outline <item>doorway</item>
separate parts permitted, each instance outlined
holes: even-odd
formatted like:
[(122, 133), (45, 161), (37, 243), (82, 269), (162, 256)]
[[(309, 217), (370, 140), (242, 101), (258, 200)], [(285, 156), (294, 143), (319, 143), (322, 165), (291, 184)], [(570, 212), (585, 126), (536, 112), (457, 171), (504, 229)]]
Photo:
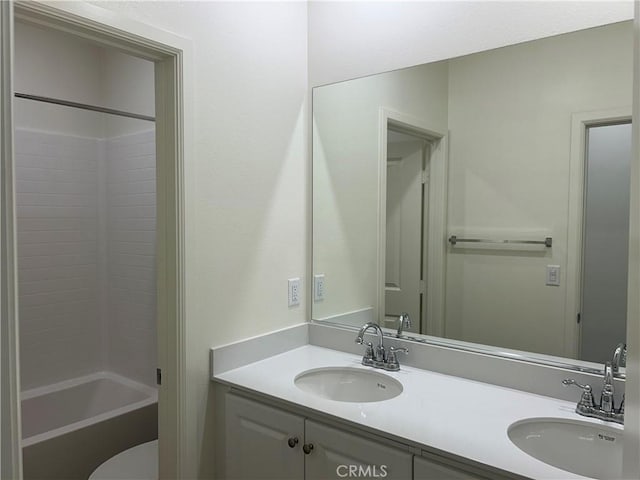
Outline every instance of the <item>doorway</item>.
[(409, 335), (413, 332), (431, 335), (440, 335), (444, 330), (444, 291), (445, 263), (446, 207), (447, 201), (448, 137), (432, 125), (409, 115), (380, 108), (378, 161), (379, 171), (378, 276), (377, 319), (380, 325), (394, 330), (398, 329), (399, 314), (406, 312), (411, 316), (411, 327), (405, 329)]
[[(158, 394), (159, 468), (162, 477), (180, 478), (180, 459), (184, 452), (182, 419), (186, 417), (184, 398), (184, 209), (183, 167), (186, 148), (184, 141), (184, 118), (189, 116), (189, 107), (184, 102), (183, 72), (190, 47), (188, 42), (169, 33), (118, 15), (106, 15), (97, 7), (86, 8), (74, 3), (56, 5), (33, 2), (2, 2), (2, 51), (12, 52), (14, 19), (80, 37), (99, 45), (154, 62), (156, 123), (155, 147), (156, 151), (157, 228), (157, 287), (158, 365), (164, 374)], [(12, 242), (5, 241), (15, 237), (14, 192), (8, 187), (14, 183), (14, 167), (11, 111), (13, 103), (11, 56), (3, 56), (2, 94), (3, 116), (2, 128), (3, 148), (2, 163), (4, 201), (2, 215), (2, 258), (10, 260), (4, 263), (2, 297), (16, 295), (17, 287), (16, 249)], [(3, 329), (3, 347), (7, 338), (8, 347), (3, 349), (3, 368), (8, 357), (12, 370), (7, 372), (10, 400), (6, 402), (3, 388), (3, 445), (20, 446), (20, 417), (17, 350), (18, 307), (9, 301), (6, 313), (9, 335), (5, 337)], [(21, 476), (20, 448), (6, 453), (3, 447), (2, 470), (13, 478)], [(6, 423), (4, 415), (11, 421)]]
[(610, 361), (613, 351), (618, 343), (624, 343), (626, 338), (627, 308), (628, 249), (629, 245), (630, 169), (632, 146), (632, 136), (631, 122), (602, 125), (590, 125), (586, 131), (583, 238), (582, 258), (580, 324), (580, 359), (600, 363)]
[(424, 276), (426, 268), (424, 255), (428, 234), (425, 230), (428, 224), (428, 169), (429, 142), (409, 132), (404, 132), (399, 128), (390, 124), (387, 135), (386, 231), (385, 274), (385, 326), (392, 329), (398, 327), (398, 318), (403, 313), (408, 313), (412, 321), (410, 326), (403, 327), (406, 332), (420, 333), (426, 298), (425, 280)]
[[(104, 461), (128, 448), (157, 439), (157, 420), (156, 207), (154, 63), (52, 29), (15, 22), (14, 73), (14, 147), (17, 238), (23, 473), (24, 478), (87, 478)], [(73, 411), (53, 408), (64, 397)], [(88, 440), (94, 446), (79, 456)]]

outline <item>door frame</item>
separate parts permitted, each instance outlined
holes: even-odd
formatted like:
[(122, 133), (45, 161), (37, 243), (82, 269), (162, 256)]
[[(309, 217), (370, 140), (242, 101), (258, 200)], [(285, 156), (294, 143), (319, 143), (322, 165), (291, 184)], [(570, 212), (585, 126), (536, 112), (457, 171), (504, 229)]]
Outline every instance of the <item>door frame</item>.
[(585, 166), (587, 128), (593, 126), (620, 123), (631, 120), (632, 115), (631, 106), (611, 109), (572, 113), (571, 125), (570, 171), (569, 176), (569, 200), (567, 242), (567, 265), (565, 309), (564, 350), (564, 356), (572, 358), (579, 358), (581, 343), (581, 329), (576, 317), (580, 313), (582, 297), (582, 276), (584, 205), (584, 189), (586, 173)]
[(17, 314), (17, 287), (15, 211), (15, 203), (13, 161), (13, 113), (12, 109), (13, 95), (12, 75), (13, 63), (13, 3), (2, 1), (0, 5), (0, 133), (0, 203), (2, 210), (0, 214), (0, 316), (2, 320), (0, 324), (0, 365), (1, 369), (0, 410), (1, 427), (0, 448), (0, 478), (22, 478), (20, 406), (19, 344)]
[(387, 129), (389, 124), (426, 140), (430, 143), (430, 155), (428, 159), (429, 182), (428, 187), (428, 219), (425, 260), (427, 265), (425, 281), (427, 286), (426, 305), (422, 315), (428, 320), (419, 319), (422, 326), (426, 323), (428, 335), (440, 336), (444, 335), (444, 311), (446, 260), (446, 236), (448, 175), (448, 135), (422, 120), (409, 115), (381, 107), (379, 113), (378, 178), (378, 214), (377, 229), (378, 233), (377, 252), (378, 263), (377, 270), (377, 296), (376, 300), (379, 324), (384, 325), (385, 297), (386, 214), (387, 154)]
[[(185, 426), (187, 418), (186, 404), (185, 291), (185, 164), (187, 158), (191, 158), (190, 124), (192, 105), (192, 45), (188, 40), (97, 6), (78, 2), (15, 1), (2, 3), (4, 23), (5, 5), (13, 3), (11, 18), (79, 36), (107, 47), (155, 62), (157, 210), (157, 297), (158, 365), (162, 370), (162, 385), (158, 391), (159, 465), (160, 478), (180, 478), (188, 452)], [(5, 184), (13, 184), (13, 151), (7, 153), (3, 143), (3, 166), (9, 178), (2, 178)], [(3, 244), (2, 253), (14, 261), (8, 267), (16, 288), (15, 247)], [(6, 90), (5, 79), (11, 80), (13, 72), (3, 69), (3, 102), (9, 94), (9, 107), (13, 97), (12, 85)], [(3, 213), (11, 214), (9, 225), (15, 236), (15, 217), (12, 211), (13, 205), (3, 204)], [(18, 330), (17, 311), (10, 319), (11, 328)], [(19, 410), (12, 412), (11, 422), (20, 422)], [(17, 376), (19, 358), (16, 346), (14, 350)], [(3, 140), (7, 129), (14, 130), (3, 122)], [(12, 392), (16, 401), (19, 392)], [(15, 200), (11, 191), (10, 200)], [(6, 34), (3, 27), (3, 41)]]

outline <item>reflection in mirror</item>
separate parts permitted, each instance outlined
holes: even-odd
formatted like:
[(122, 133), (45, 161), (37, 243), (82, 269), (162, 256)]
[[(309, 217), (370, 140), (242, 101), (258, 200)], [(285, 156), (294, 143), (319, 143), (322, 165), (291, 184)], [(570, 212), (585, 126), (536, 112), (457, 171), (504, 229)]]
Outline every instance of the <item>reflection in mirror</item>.
[(423, 252), (423, 236), (424, 219), (428, 209), (424, 201), (424, 186), (423, 179), (426, 178), (426, 161), (430, 143), (411, 132), (403, 133), (401, 129), (388, 124), (387, 128), (386, 217), (385, 275), (385, 291), (384, 302), (385, 325), (393, 329), (401, 314), (406, 313), (413, 322), (404, 328), (405, 332), (420, 332), (420, 326), (422, 304)]
[(312, 319), (356, 326), (371, 320), (396, 331), (400, 314), (407, 312), (413, 321), (403, 329), (406, 335), (435, 337), (530, 353), (534, 358), (561, 357), (600, 363), (610, 359), (617, 344), (625, 340), (626, 311), (632, 61), (632, 22), (623, 22), (316, 88), (313, 93), (313, 274), (324, 281), (322, 296), (314, 290)]

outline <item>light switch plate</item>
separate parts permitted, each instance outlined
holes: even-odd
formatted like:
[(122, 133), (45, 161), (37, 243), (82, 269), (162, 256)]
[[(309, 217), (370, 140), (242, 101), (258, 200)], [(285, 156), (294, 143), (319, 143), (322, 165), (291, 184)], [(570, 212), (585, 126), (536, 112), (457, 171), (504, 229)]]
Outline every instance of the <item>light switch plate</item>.
[(560, 265), (547, 265), (546, 270), (546, 286), (560, 286)]

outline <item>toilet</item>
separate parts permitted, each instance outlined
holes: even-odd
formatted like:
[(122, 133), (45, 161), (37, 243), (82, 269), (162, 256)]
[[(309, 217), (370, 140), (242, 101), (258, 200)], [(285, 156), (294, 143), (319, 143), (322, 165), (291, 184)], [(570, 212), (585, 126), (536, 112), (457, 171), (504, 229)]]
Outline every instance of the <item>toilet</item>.
[(99, 466), (90, 476), (88, 480), (110, 480), (123, 479), (132, 480), (158, 480), (158, 440), (154, 440), (131, 448), (120, 453), (109, 459)]

